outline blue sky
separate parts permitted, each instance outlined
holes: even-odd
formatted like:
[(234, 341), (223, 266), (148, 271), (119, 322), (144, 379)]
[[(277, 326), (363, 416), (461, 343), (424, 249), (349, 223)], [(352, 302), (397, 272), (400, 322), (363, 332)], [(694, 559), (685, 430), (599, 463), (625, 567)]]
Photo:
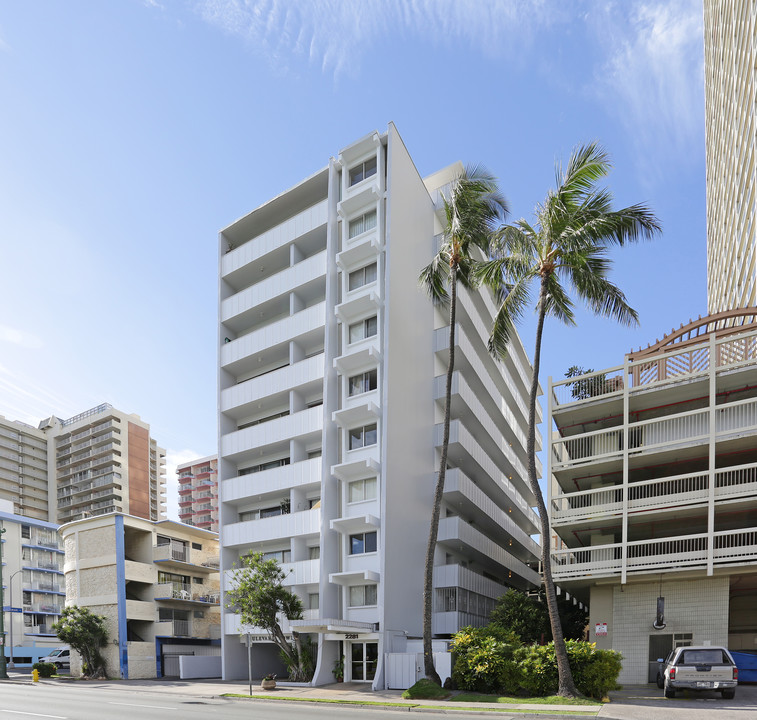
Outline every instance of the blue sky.
[[(395, 122), (422, 176), (458, 160), (485, 164), (499, 179), (514, 218), (527, 217), (554, 182), (554, 166), (577, 144), (597, 139), (611, 152), (615, 168), (608, 181), (619, 205), (647, 201), (665, 229), (659, 241), (617, 251), (614, 278), (640, 313), (641, 327), (629, 329), (580, 314), (577, 328), (547, 324), (541, 382), (575, 364), (597, 369), (620, 364), (626, 351), (648, 343), (706, 310), (704, 119), (701, 0), (149, 0), (25, 0), (0, 7), (0, 415), (34, 424), (53, 413), (65, 418), (105, 401), (142, 417), (169, 454), (169, 465), (216, 452), (216, 320), (217, 231), (318, 169), (349, 142)], [(529, 321), (520, 331), (530, 355), (534, 324)], [(175, 483), (170, 483), (169, 514), (176, 515)]]

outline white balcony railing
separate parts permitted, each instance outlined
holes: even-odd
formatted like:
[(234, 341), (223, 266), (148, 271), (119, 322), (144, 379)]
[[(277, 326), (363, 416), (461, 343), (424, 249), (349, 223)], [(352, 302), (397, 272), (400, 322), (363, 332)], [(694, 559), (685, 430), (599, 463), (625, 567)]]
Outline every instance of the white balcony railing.
[[(628, 453), (636, 453), (658, 448), (699, 441), (709, 437), (711, 409), (702, 409), (640, 422), (628, 424)], [(557, 439), (552, 442), (553, 468), (558, 469), (582, 463), (620, 456), (624, 446), (624, 432), (622, 428), (606, 429)], [(717, 437), (721, 438), (738, 433), (757, 432), (757, 399), (747, 399), (715, 406), (712, 410), (715, 414), (715, 430)]]
[[(654, 479), (628, 485), (628, 508), (630, 512), (668, 507), (672, 509), (687, 504), (706, 503), (709, 496), (709, 472), (704, 472)], [(600, 519), (621, 514), (623, 507), (623, 486), (600, 488), (555, 496), (551, 501), (552, 521), (556, 526), (591, 518)], [(757, 496), (757, 463), (720, 469), (715, 472), (715, 499)]]
[[(757, 558), (757, 527), (713, 533), (711, 548), (708, 534), (690, 535), (628, 542), (625, 555), (625, 570), (633, 572), (659, 572), (681, 571), (696, 567), (705, 567), (711, 559), (714, 567), (754, 562)], [(554, 578), (559, 581), (578, 577), (619, 575), (624, 569), (623, 544), (617, 543), (605, 545), (557, 551), (552, 552)]]

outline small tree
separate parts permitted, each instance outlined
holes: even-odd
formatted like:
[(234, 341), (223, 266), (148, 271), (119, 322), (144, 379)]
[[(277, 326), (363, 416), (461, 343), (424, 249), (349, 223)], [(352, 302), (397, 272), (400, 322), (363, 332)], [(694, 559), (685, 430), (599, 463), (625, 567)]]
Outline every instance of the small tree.
[(89, 609), (73, 605), (64, 607), (60, 620), (53, 625), (53, 629), (60, 640), (66, 643), (82, 657), (82, 677), (90, 679), (103, 679), (107, 677), (105, 661), (99, 650), (107, 644), (107, 631), (105, 627), (106, 617), (92, 613)]
[(227, 608), (235, 610), (239, 613), (242, 624), (263, 628), (280, 650), (282, 658), (289, 668), (291, 679), (297, 681), (308, 681), (312, 673), (312, 664), (297, 632), (292, 631), (293, 643), (288, 642), (279, 624), (279, 615), (283, 615), (289, 621), (303, 618), (303, 604), (299, 597), (282, 586), (286, 575), (274, 559), (265, 560), (262, 553), (251, 551), (241, 559), (242, 566), (235, 569), (232, 574), (232, 588), (225, 592), (228, 600)]
[[(496, 626), (502, 629), (511, 631), (517, 635), (524, 644), (533, 644), (543, 641), (548, 642), (553, 640), (547, 605), (543, 590), (539, 592), (539, 597), (532, 597), (511, 588), (497, 600), (497, 604), (490, 616), (490, 626)], [(566, 640), (583, 640), (589, 613), (583, 608), (560, 596), (557, 601), (561, 627)]]

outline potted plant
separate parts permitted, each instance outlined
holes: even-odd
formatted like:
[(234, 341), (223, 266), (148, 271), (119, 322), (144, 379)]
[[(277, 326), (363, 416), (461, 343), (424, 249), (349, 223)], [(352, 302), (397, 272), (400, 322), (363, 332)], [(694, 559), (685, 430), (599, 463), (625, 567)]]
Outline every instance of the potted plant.
[(343, 682), (344, 678), (344, 655), (341, 658), (335, 661), (334, 666), (332, 671), (334, 675), (337, 682)]
[(262, 679), (261, 684), (261, 688), (265, 690), (272, 690), (276, 688), (276, 674), (269, 673)]

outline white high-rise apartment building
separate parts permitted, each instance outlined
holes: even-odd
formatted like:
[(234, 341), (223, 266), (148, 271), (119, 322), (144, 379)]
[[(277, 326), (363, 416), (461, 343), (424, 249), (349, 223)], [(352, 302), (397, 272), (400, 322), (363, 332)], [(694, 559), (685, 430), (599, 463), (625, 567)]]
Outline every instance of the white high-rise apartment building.
[[(440, 192), (462, 168), (459, 163), (422, 180), (393, 124), (382, 134), (375, 132), (346, 147), (322, 169), (226, 228), (220, 233), (219, 404), (219, 447), (221, 562), (225, 575), (251, 548), (279, 561), (288, 574), (286, 583), (304, 600), (305, 618), (292, 624), (300, 632), (309, 633), (319, 648), (314, 684), (333, 682), (334, 662), (345, 657), (345, 680), (371, 682), (376, 689), (397, 682), (384, 663), (385, 654), (416, 650), (422, 631), (422, 576), (442, 427), (448, 340), (448, 313), (435, 308), (417, 283), (420, 270), (432, 259), (444, 221)], [(506, 361), (497, 364), (485, 349), (494, 305), (488, 296), (460, 291), (449, 461), (435, 563), (434, 634), (446, 639), (461, 626), (483, 624), (496, 599), (510, 586), (527, 590), (538, 585), (538, 524), (526, 479), (526, 401), (532, 369), (518, 339)], [(225, 610), (223, 629), (224, 678), (246, 677), (247, 659), (238, 616)], [(280, 660), (263, 632), (253, 630), (253, 674), (277, 671)]]
[(756, 210), (757, 176), (755, 137), (757, 130), (757, 76), (754, 59), (757, 48), (757, 5), (751, 0), (704, 0), (705, 105), (706, 111), (708, 306), (710, 313), (757, 305), (757, 219)]

